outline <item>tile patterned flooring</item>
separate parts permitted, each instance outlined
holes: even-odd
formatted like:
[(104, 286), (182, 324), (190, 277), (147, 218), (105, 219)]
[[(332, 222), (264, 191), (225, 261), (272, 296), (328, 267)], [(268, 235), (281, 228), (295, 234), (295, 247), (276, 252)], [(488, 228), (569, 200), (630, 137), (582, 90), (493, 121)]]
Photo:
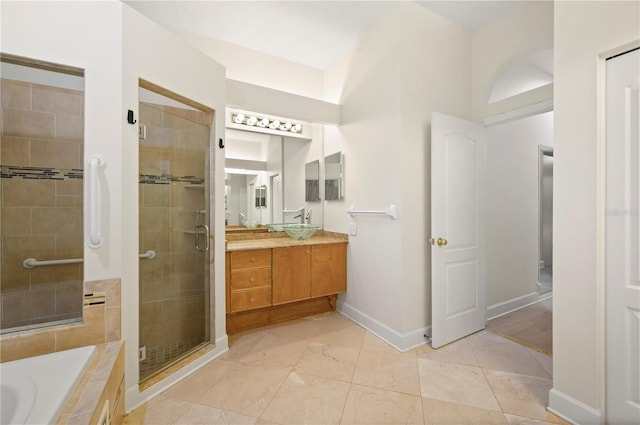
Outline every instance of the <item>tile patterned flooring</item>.
[(448, 424), (567, 424), (563, 420), (546, 411), (549, 391), (552, 385), (552, 363), (550, 357), (488, 332), (480, 332), (436, 350), (427, 345), (402, 353), (340, 314), (332, 312), (240, 334), (230, 337), (230, 350), (195, 373), (126, 416), (124, 424), (255, 424), (259, 425), (292, 424), (418, 424), (425, 425)]

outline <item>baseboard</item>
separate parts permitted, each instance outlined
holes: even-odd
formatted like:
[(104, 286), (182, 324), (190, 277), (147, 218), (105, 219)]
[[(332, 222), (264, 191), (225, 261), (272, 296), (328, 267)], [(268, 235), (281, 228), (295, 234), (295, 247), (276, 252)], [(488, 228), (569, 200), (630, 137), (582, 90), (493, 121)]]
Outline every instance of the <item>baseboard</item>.
[(548, 411), (573, 424), (580, 425), (600, 425), (604, 423), (602, 412), (587, 405), (553, 388), (549, 392), (549, 404)]
[(130, 413), (131, 411), (147, 402), (157, 395), (186, 378), (216, 358), (220, 356), (229, 350), (228, 343), (228, 336), (226, 335), (216, 339), (214, 348), (210, 351), (183, 367), (178, 371), (143, 391), (138, 390), (140, 385), (136, 384), (126, 390), (125, 407), (126, 413)]
[(380, 322), (339, 299), (337, 303), (337, 310), (342, 314), (357, 323), (389, 344), (401, 352), (405, 352), (426, 343), (425, 334), (430, 334), (430, 327), (424, 327), (408, 333), (404, 334), (399, 333), (393, 329)]
[(536, 292), (531, 292), (531, 293), (487, 307), (487, 320), (491, 320), (527, 306), (552, 297), (552, 293), (551, 292), (541, 295)]

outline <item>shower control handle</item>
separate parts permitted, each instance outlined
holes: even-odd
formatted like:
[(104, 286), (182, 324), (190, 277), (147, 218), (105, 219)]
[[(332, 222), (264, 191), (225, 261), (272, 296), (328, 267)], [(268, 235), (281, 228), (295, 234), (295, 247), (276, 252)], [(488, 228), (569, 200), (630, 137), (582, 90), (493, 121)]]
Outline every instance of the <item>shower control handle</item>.
[[(196, 251), (201, 252), (208, 252), (209, 248), (209, 227), (204, 224), (200, 225), (197, 225), (195, 229), (195, 247)], [(200, 246), (200, 236), (201, 234), (205, 235), (205, 246), (203, 247)], [(202, 233), (201, 230), (205, 231)]]

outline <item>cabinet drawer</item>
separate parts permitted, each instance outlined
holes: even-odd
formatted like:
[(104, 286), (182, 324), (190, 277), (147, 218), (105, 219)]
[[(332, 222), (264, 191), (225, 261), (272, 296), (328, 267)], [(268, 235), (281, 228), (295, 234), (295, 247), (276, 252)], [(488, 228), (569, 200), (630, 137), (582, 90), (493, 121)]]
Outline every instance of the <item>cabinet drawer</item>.
[(262, 287), (232, 291), (231, 294), (231, 312), (235, 312), (259, 308), (269, 306), (271, 305), (271, 286), (266, 286)]
[(271, 285), (271, 268), (253, 268), (251, 269), (235, 270), (231, 272), (231, 290), (245, 289)]
[(271, 249), (260, 249), (258, 250), (236, 251), (231, 252), (231, 270), (259, 267), (271, 267)]

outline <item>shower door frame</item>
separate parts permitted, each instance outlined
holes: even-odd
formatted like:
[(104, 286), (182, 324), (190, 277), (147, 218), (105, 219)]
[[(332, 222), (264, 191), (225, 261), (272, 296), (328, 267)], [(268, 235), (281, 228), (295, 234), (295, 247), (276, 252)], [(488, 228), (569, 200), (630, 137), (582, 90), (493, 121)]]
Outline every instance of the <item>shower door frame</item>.
[[(214, 213), (211, 200), (214, 186), (214, 159), (213, 154), (216, 112), (212, 109), (177, 93), (144, 79), (139, 79), (138, 88), (153, 92), (158, 95), (183, 104), (206, 114), (207, 119), (205, 124), (208, 128), (208, 142), (203, 153), (204, 164), (203, 183), (204, 210), (207, 212), (203, 224), (207, 226), (207, 249), (204, 257), (205, 269), (203, 275), (204, 292), (203, 296), (204, 308), (204, 341), (172, 360), (143, 378), (138, 368), (138, 379), (141, 391), (157, 382), (156, 376), (162, 376), (161, 372), (173, 369), (178, 369), (185, 358), (197, 357), (199, 352), (203, 354), (208, 350), (201, 350), (205, 347), (214, 346), (215, 340), (214, 265), (213, 259), (214, 255), (213, 221)], [(140, 301), (138, 307), (138, 316), (140, 319)], [(140, 276), (140, 269), (138, 265), (138, 276)], [(140, 165), (140, 158), (138, 158), (138, 168)], [(196, 240), (195, 244), (197, 249), (198, 242)], [(138, 292), (142, 290), (139, 285)], [(140, 200), (137, 207), (140, 208)]]

